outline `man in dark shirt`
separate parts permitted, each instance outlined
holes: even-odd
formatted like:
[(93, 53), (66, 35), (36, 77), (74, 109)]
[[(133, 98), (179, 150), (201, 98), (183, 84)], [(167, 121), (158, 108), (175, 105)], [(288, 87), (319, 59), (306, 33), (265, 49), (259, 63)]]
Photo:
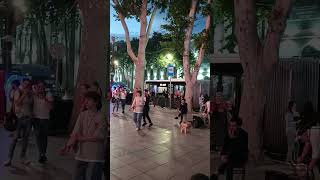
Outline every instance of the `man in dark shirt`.
[(226, 170), (227, 170), (227, 180), (232, 179), (232, 174), (233, 168), (239, 168), (244, 167), (248, 159), (248, 133), (244, 130), (241, 128), (242, 120), (237, 117), (233, 117), (229, 122), (228, 128), (228, 132), (225, 138), (223, 148), (222, 146), (221, 158), (223, 163), (219, 166), (218, 173), (223, 175)]

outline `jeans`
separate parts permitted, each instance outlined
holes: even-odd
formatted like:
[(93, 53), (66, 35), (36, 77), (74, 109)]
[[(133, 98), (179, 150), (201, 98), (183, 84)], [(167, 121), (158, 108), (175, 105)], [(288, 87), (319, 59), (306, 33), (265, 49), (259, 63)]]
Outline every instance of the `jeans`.
[[(89, 180), (102, 180), (103, 168), (103, 164), (105, 163), (99, 162), (91, 162), (77, 161), (76, 164), (76, 170), (75, 175), (73, 179), (76, 180), (87, 180), (87, 175), (89, 175)], [(89, 167), (93, 168), (90, 174), (88, 174)]]
[(40, 157), (45, 156), (47, 148), (48, 134), (48, 119), (39, 119), (35, 118), (33, 122), (35, 130), (36, 138), (38, 149), (40, 156)]
[(150, 119), (149, 112), (149, 107), (144, 107), (143, 114), (143, 122), (146, 123), (146, 117), (148, 120), (150, 125), (151, 123), (152, 125), (151, 117)]
[(113, 105), (113, 112), (115, 111), (115, 107), (118, 113), (119, 105), (119, 99), (115, 99), (115, 101)]
[(294, 155), (294, 150), (296, 134), (296, 130), (291, 128), (288, 128), (287, 131), (286, 136), (287, 134), (287, 142), (288, 148), (287, 157), (287, 161), (291, 161), (295, 159), (293, 153)]
[(140, 129), (141, 125), (142, 113), (134, 113), (133, 117), (134, 123), (135, 121), (136, 128)]
[(15, 133), (15, 137), (14, 137), (9, 149), (9, 159), (12, 160), (14, 155), (15, 148), (18, 140), (19, 135), (21, 134), (22, 142), (22, 149), (20, 157), (23, 158), (25, 158), (28, 145), (29, 137), (31, 130), (32, 126), (32, 122), (31, 118), (27, 117), (22, 117), (24, 118), (18, 118), (17, 124), (17, 128)]
[(122, 112), (124, 112), (125, 111), (126, 99), (121, 99), (120, 102), (121, 100)]

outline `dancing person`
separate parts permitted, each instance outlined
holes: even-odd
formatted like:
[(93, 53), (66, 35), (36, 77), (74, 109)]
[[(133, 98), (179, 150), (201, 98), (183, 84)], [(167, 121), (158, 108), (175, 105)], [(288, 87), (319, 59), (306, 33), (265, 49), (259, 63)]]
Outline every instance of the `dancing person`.
[(144, 104), (144, 99), (143, 99), (141, 90), (138, 90), (131, 106), (131, 110), (133, 110), (134, 114), (133, 118), (136, 128), (137, 131), (139, 131), (141, 127), (141, 121), (143, 112)]
[(39, 82), (36, 87), (36, 94), (34, 95), (33, 102), (34, 100), (33, 107), (33, 122), (35, 130), (37, 146), (38, 146), (39, 156), (39, 163), (43, 164), (47, 161), (46, 152), (47, 148), (48, 136), (48, 128), (49, 124), (50, 112), (53, 106), (53, 98), (51, 94), (51, 93), (45, 91), (45, 86), (43, 82)]
[(288, 162), (293, 160), (293, 155), (295, 142), (296, 136), (297, 122), (298, 124), (297, 118), (299, 118), (299, 114), (296, 110), (296, 105), (295, 101), (290, 101), (288, 105), (288, 110), (285, 116), (286, 124), (286, 129), (287, 143), (288, 149), (287, 156), (287, 160)]
[(180, 117), (180, 121), (179, 124), (180, 126), (182, 122), (187, 120), (187, 115), (188, 111), (187, 102), (186, 104), (185, 99), (182, 99), (181, 102), (180, 106), (178, 112), (179, 110), (179, 114), (176, 118), (175, 116), (175, 119), (179, 119), (177, 118)]
[(100, 95), (95, 92), (89, 92), (85, 94), (86, 100), (86, 106), (87, 110), (84, 111), (79, 114), (77, 121), (69, 140), (65, 146), (60, 152), (63, 155), (71, 150), (74, 146), (78, 147), (73, 149), (78, 149), (75, 156), (76, 164), (76, 169), (75, 173), (74, 180), (86, 180), (87, 175), (89, 171), (89, 167), (92, 167), (90, 176), (89, 180), (101, 180), (103, 172), (103, 168), (105, 160), (105, 142), (107, 133), (105, 120), (102, 113), (98, 109), (100, 99)]
[(125, 108), (126, 102), (127, 94), (124, 88), (122, 86), (120, 89), (120, 100), (122, 108), (122, 113), (125, 113)]
[(26, 154), (28, 145), (29, 137), (31, 131), (32, 125), (32, 114), (33, 100), (30, 81), (29, 79), (23, 79), (22, 86), (21, 84), (21, 89), (15, 92), (14, 96), (15, 106), (15, 112), (18, 119), (17, 122), (17, 128), (12, 142), (9, 149), (9, 158), (4, 164), (4, 166), (11, 166), (12, 160), (14, 156), (14, 153), (15, 149), (18, 139), (19, 134), (23, 135), (22, 136), (22, 149), (21, 153), (20, 158), (23, 164), (25, 164), (29, 163), (26, 158)]
[(142, 126), (144, 126), (148, 123), (146, 123), (146, 118), (147, 118), (149, 122), (149, 126), (150, 128), (153, 124), (149, 115), (150, 107), (149, 105), (151, 97), (147, 89), (145, 91), (144, 103), (145, 102), (143, 110), (143, 122), (144, 122)]

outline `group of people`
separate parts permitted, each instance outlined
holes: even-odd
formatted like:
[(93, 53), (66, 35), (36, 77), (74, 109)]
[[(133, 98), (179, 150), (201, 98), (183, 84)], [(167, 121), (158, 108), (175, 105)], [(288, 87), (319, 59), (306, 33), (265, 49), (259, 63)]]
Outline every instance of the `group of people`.
[(121, 102), (122, 109), (122, 113), (125, 113), (125, 108), (127, 96), (127, 92), (125, 91), (124, 87), (120, 87), (122, 86), (118, 87), (114, 87), (114, 90), (112, 92), (112, 101), (114, 106), (113, 107), (113, 114), (115, 111), (115, 109), (117, 113), (119, 109), (119, 105)]
[[(106, 123), (104, 116), (101, 112), (102, 104), (102, 92), (97, 82), (94, 82), (91, 86), (87, 84), (81, 84), (81, 95), (80, 97), (81, 109), (72, 133), (66, 144), (59, 152), (62, 156), (73, 150), (75, 154), (76, 166), (76, 171), (73, 179), (78, 180), (85, 180), (90, 166), (91, 168), (90, 180), (95, 180), (102, 179), (105, 157), (105, 152), (107, 132)], [(46, 163), (48, 159), (46, 155), (48, 142), (48, 129), (50, 113), (53, 107), (53, 97), (50, 92), (46, 90), (46, 85), (41, 81), (33, 83), (28, 79), (23, 79), (21, 85), (19, 81), (14, 81), (12, 84), (12, 89), (9, 95), (10, 97), (11, 107), (10, 111), (15, 114), (17, 125), (9, 150), (8, 156), (8, 160), (4, 162), (4, 166), (11, 166), (15, 150), (20, 137), (22, 140), (22, 148), (20, 156), (22, 163), (26, 165), (31, 162), (27, 156), (27, 150), (29, 142), (29, 137), (33, 128), (35, 132), (37, 145), (39, 153), (39, 157), (38, 162), (42, 164)]]
[[(153, 123), (149, 115), (150, 107), (149, 105), (151, 100), (151, 96), (148, 90), (146, 89), (145, 89), (143, 94), (140, 89), (136, 89), (134, 95), (135, 93), (135, 97), (134, 97), (131, 105), (129, 110), (134, 112), (133, 120), (137, 131), (141, 130), (141, 127), (143, 127), (147, 125), (146, 119), (147, 119), (149, 123), (149, 127), (153, 126)], [(112, 92), (113, 112), (114, 113), (116, 109), (117, 113), (119, 108), (119, 104), (121, 101), (122, 109), (122, 113), (125, 113), (125, 107), (127, 99), (127, 93), (123, 87), (114, 87), (114, 88)], [(142, 121), (143, 119), (143, 123), (142, 125)]]
[[(292, 162), (296, 161), (298, 163), (302, 163), (306, 165), (312, 171), (317, 165), (320, 173), (320, 145), (318, 137), (310, 138), (310, 131), (313, 126), (319, 126), (314, 110), (312, 103), (310, 102), (305, 103), (304, 107), (304, 111), (300, 114), (297, 110), (297, 106), (295, 101), (290, 101), (288, 105), (288, 110), (285, 116), (286, 124), (286, 132), (288, 148), (287, 157), (287, 162)], [(297, 144), (299, 146), (294, 146)], [(298, 147), (297, 149), (294, 147)]]
[(45, 163), (47, 160), (46, 153), (47, 145), (48, 123), (50, 114), (53, 104), (53, 98), (50, 92), (46, 92), (46, 88), (44, 83), (40, 81), (32, 84), (30, 79), (23, 79), (21, 85), (19, 81), (13, 81), (12, 85), (12, 89), (9, 94), (11, 105), (10, 111), (16, 116), (17, 127), (11, 144), (9, 150), (8, 160), (4, 164), (5, 166), (9, 166), (12, 164), (12, 160), (14, 156), (15, 149), (19, 138), (23, 139), (22, 140), (22, 151), (20, 157), (23, 163), (26, 164), (29, 162), (26, 156), (29, 138), (32, 128), (32, 126), (35, 131), (37, 144), (39, 152), (39, 163)]

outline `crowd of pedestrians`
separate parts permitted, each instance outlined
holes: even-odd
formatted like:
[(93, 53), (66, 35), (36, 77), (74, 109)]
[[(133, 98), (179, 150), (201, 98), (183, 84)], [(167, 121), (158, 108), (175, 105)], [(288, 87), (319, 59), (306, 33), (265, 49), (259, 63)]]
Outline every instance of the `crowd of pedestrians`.
[[(10, 100), (10, 113), (14, 114), (16, 123), (16, 129), (13, 133), (12, 141), (9, 148), (8, 156), (8, 160), (4, 162), (4, 166), (11, 166), (13, 161), (17, 144), (20, 138), (22, 142), (22, 147), (20, 155), (21, 162), (26, 165), (32, 162), (27, 155), (28, 146), (32, 132), (34, 131), (38, 152), (38, 162), (44, 164), (48, 161), (47, 154), (49, 121), (50, 119), (50, 113), (53, 108), (54, 99), (50, 91), (42, 81), (34, 82), (28, 79), (22, 79), (21, 85), (19, 81), (13, 81), (11, 90), (8, 95)], [(90, 166), (90, 179), (95, 180), (102, 179), (105, 157), (105, 152), (107, 132), (106, 122), (101, 112), (102, 104), (102, 91), (98, 83), (94, 81), (93, 85), (83, 84), (80, 85), (80, 112), (70, 138), (66, 144), (59, 152), (64, 155), (72, 150), (75, 154), (76, 166), (76, 171), (73, 179), (78, 180), (85, 180), (88, 175)]]
[(47, 145), (48, 123), (53, 100), (51, 93), (46, 91), (45, 84), (42, 82), (37, 82), (32, 85), (31, 80), (27, 79), (23, 79), (21, 85), (19, 81), (14, 81), (12, 84), (12, 89), (10, 93), (11, 107), (11, 112), (14, 113), (17, 119), (16, 130), (13, 137), (9, 150), (8, 156), (8, 160), (3, 164), (6, 166), (11, 166), (14, 155), (17, 142), (20, 137), (22, 140), (22, 150), (20, 156), (20, 158), (23, 164), (28, 164), (30, 161), (26, 158), (29, 139), (29, 137), (33, 128), (35, 132), (37, 145), (39, 153), (39, 163), (45, 163), (47, 159), (46, 155)]

